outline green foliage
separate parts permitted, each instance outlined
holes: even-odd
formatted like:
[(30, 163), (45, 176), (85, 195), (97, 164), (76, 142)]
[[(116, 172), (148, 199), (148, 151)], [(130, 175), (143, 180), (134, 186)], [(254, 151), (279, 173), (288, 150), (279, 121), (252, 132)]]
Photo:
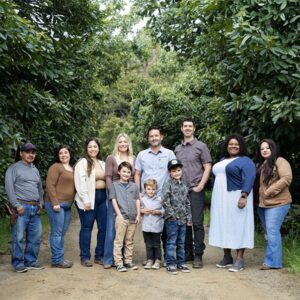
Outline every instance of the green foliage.
[[(29, 140), (36, 144), (38, 157), (36, 163), (44, 180), (48, 167), (52, 160), (54, 150), (60, 143), (69, 144), (74, 149), (77, 157), (81, 155), (83, 140), (92, 135), (97, 135), (99, 126), (102, 120), (103, 96), (107, 86), (114, 83), (118, 78), (127, 60), (127, 44), (122, 37), (112, 37), (112, 33), (116, 28), (118, 13), (123, 4), (121, 0), (100, 5), (94, 1), (75, 0), (55, 1), (8, 1), (0, 0), (0, 58), (1, 62), (0, 71), (0, 150), (2, 154), (0, 161), (0, 179), (3, 184), (5, 171), (13, 159), (13, 154), (21, 140)], [(0, 190), (0, 212), (2, 202), (6, 198), (2, 184)]]
[[(213, 81), (208, 86), (212, 88), (210, 95), (219, 101), (214, 104), (210, 102), (207, 107), (213, 110), (211, 114), (217, 116), (215, 121), (210, 118), (206, 119), (203, 112), (199, 111), (200, 115), (204, 116), (203, 122), (207, 124), (200, 136), (204, 138), (213, 149), (216, 145), (216, 140), (232, 132), (238, 132), (245, 136), (252, 154), (256, 151), (258, 141), (263, 138), (270, 137), (277, 141), (280, 146), (281, 154), (290, 161), (294, 169), (294, 184), (292, 188), (294, 196), (300, 193), (299, 177), (300, 173), (299, 155), (300, 151), (299, 143), (300, 133), (298, 129), (300, 125), (300, 69), (299, 65), (300, 45), (299, 23), (300, 13), (300, 2), (295, 0), (245, 0), (241, 1), (235, 0), (226, 1), (222, 0), (145, 1), (135, 0), (135, 9), (140, 15), (148, 17), (148, 25), (154, 37), (166, 49), (177, 53), (179, 59), (194, 66), (201, 65), (197, 72), (199, 83), (206, 77)], [(203, 101), (201, 90), (198, 101)]]
[(283, 244), (283, 263), (289, 270), (290, 271), (300, 275), (300, 243), (299, 232), (295, 232), (291, 231), (288, 235), (284, 237), (282, 242)]

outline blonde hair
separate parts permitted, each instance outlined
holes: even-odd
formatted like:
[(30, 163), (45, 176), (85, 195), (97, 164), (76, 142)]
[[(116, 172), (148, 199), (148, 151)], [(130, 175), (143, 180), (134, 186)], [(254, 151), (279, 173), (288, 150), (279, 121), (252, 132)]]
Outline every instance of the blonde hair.
[(125, 138), (128, 144), (128, 149), (127, 153), (129, 157), (129, 158), (133, 158), (133, 154), (131, 138), (130, 140), (129, 136), (125, 133), (120, 133), (117, 137), (115, 142), (114, 149), (112, 153), (115, 157), (119, 157), (120, 155), (118, 148), (118, 144), (121, 137)]
[(157, 185), (158, 185), (156, 180), (154, 179), (149, 179), (145, 180), (144, 184), (144, 188), (145, 190), (147, 186), (154, 187), (157, 189)]

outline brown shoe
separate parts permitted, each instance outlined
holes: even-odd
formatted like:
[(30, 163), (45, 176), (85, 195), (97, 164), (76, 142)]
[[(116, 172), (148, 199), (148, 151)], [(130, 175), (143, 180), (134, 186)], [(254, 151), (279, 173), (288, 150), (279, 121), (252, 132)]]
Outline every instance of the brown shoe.
[(81, 260), (81, 265), (87, 267), (92, 267), (93, 265), (91, 261), (89, 260), (83, 260), (82, 262)]
[(100, 259), (94, 259), (94, 263), (96, 264), (103, 265), (103, 261)]
[(196, 255), (196, 253), (193, 261), (193, 268), (199, 268), (197, 269), (202, 268), (203, 268), (203, 264), (202, 257), (201, 255)]
[(267, 270), (271, 270), (271, 267), (270, 267), (264, 263), (263, 263), (261, 267), (258, 269), (263, 271)]

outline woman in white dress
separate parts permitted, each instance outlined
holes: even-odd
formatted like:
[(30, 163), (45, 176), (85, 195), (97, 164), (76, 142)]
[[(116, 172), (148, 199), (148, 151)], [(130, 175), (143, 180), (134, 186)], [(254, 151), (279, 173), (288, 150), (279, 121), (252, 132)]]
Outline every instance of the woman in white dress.
[[(245, 248), (254, 248), (254, 228), (253, 205), (253, 196), (252, 189), (256, 174), (255, 166), (251, 159), (246, 156), (246, 145), (244, 139), (240, 135), (234, 134), (226, 138), (224, 145), (224, 158), (219, 162), (213, 166), (213, 172), (215, 176), (215, 180), (212, 193), (210, 222), (209, 239), (209, 244), (213, 246), (224, 248), (224, 257), (216, 266), (220, 268), (230, 267), (229, 271), (233, 272), (237, 272), (244, 269), (244, 254)], [(237, 254), (234, 264), (231, 249), (237, 249)]]

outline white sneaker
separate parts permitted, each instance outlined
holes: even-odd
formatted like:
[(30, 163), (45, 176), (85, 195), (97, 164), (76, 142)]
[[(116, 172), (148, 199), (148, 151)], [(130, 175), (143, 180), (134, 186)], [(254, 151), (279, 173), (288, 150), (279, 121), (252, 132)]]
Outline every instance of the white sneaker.
[(148, 270), (152, 268), (153, 262), (152, 260), (147, 260), (146, 265), (145, 263), (144, 269)]
[(152, 269), (153, 269), (157, 270), (161, 268), (161, 261), (157, 259), (153, 265), (152, 264)]

